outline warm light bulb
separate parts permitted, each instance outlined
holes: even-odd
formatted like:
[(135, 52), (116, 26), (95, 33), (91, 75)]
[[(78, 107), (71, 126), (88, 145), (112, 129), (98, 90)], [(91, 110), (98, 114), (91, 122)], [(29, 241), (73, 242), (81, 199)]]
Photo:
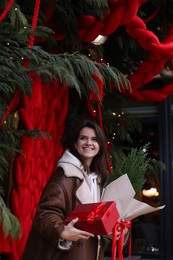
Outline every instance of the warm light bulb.
[(142, 190), (142, 194), (147, 197), (150, 197), (159, 196), (159, 193), (156, 188), (151, 188), (147, 190), (145, 189)]

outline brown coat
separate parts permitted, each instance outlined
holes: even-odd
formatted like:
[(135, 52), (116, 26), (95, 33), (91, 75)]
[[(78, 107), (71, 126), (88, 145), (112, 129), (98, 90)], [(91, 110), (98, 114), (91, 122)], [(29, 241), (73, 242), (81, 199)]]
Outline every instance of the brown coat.
[[(62, 168), (57, 168), (56, 172), (53, 175), (43, 191), (41, 199), (39, 203), (33, 224), (31, 230), (23, 255), (22, 260), (82, 260), (97, 260), (98, 237), (90, 238), (87, 240), (79, 240), (73, 243), (72, 247), (67, 250), (63, 250), (59, 248), (59, 236), (64, 226), (64, 220), (76, 205), (81, 203), (80, 192), (80, 188), (83, 184), (84, 180), (76, 177), (66, 177)], [(102, 245), (99, 256), (99, 260), (104, 260), (103, 248)]]

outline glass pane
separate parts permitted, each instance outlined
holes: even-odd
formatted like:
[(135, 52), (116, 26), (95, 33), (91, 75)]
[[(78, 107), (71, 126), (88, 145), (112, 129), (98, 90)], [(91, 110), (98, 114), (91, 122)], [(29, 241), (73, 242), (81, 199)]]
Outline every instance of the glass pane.
[[(132, 255), (139, 255), (143, 258), (148, 259), (154, 259), (152, 258), (158, 259), (160, 250), (160, 211), (156, 211), (156, 212), (144, 215), (137, 218), (133, 220), (132, 235)], [(158, 131), (159, 131), (158, 123), (148, 119), (143, 122), (143, 131), (137, 137), (136, 133), (133, 139), (133, 146), (138, 148), (142, 146), (147, 143), (150, 143), (148, 154), (149, 158), (159, 160), (159, 135)], [(146, 180), (142, 190), (138, 196), (137, 199), (150, 205), (154, 207), (160, 206), (160, 200), (159, 196), (160, 192), (160, 185), (159, 174), (151, 168), (146, 172), (145, 176)]]

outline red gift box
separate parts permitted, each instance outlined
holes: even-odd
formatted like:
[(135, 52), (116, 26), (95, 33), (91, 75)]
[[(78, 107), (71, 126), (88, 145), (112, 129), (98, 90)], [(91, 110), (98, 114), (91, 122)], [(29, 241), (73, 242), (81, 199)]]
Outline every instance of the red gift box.
[(65, 224), (67, 224), (75, 218), (78, 217), (78, 221), (75, 225), (75, 227), (82, 230), (87, 231), (95, 235), (105, 235), (110, 233), (118, 220), (120, 216), (119, 215), (118, 210), (117, 210), (115, 201), (110, 201), (106, 202), (95, 203), (85, 204), (81, 204), (77, 205), (73, 211), (69, 214), (65, 220)]

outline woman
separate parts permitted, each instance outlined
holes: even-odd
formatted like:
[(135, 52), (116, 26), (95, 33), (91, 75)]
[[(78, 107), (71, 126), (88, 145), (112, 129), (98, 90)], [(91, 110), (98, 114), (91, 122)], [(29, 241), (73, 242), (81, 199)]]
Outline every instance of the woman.
[(104, 251), (102, 238), (78, 229), (74, 226), (78, 219), (73, 219), (68, 225), (64, 225), (64, 221), (68, 214), (74, 209), (77, 204), (99, 202), (103, 186), (108, 177), (107, 162), (107, 151), (105, 137), (100, 127), (90, 120), (85, 120), (77, 130), (73, 141), (61, 158), (58, 163), (58, 167), (46, 186), (42, 194), (35, 216), (31, 230), (22, 259), (25, 260), (56, 260), (87, 260), (104, 260)]

